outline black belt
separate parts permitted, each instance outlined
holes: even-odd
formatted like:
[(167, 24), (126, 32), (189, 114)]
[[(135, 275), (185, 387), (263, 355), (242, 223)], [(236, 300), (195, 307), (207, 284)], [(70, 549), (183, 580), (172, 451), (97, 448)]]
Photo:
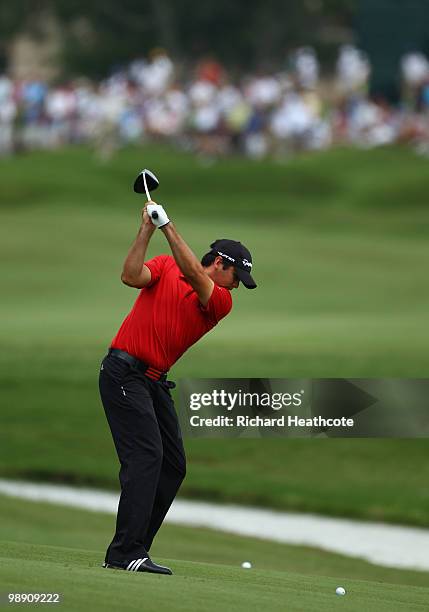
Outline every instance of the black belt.
[(137, 368), (139, 371), (152, 380), (157, 381), (168, 382), (170, 381), (166, 381), (167, 373), (150, 366), (126, 352), (118, 349), (110, 348), (108, 352), (109, 355), (112, 355), (124, 361)]

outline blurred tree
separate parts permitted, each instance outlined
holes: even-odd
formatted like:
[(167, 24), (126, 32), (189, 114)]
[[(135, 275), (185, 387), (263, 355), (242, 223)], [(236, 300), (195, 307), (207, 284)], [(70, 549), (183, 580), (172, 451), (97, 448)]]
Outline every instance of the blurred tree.
[(6, 0), (0, 0), (0, 70), (5, 70), (8, 66), (13, 45), (17, 37), (24, 35), (33, 40), (36, 44), (43, 41), (46, 36), (46, 29), (44, 26), (47, 20), (53, 16), (51, 0), (15, 0), (11, 3)]
[(268, 66), (279, 67), (284, 63), (286, 52), (297, 45), (309, 45), (322, 46), (330, 43), (329, 26), (338, 24), (350, 29), (356, 0), (295, 0), (288, 2), (281, 0), (183, 0), (179, 3), (172, 0), (150, 0), (144, 4), (138, 0), (59, 0), (0, 0), (0, 36), (3, 54), (13, 36), (24, 31), (36, 37), (38, 27), (47, 13), (56, 17), (63, 30), (63, 67), (68, 74), (104, 75), (113, 67), (145, 54), (153, 47), (162, 46), (178, 59), (191, 60), (200, 55), (210, 54), (231, 65), (242, 67)]

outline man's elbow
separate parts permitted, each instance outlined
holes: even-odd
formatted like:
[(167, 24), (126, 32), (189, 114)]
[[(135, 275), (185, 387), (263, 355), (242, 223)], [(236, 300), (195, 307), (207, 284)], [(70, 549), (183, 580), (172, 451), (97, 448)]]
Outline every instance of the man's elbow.
[(122, 283), (128, 286), (133, 287), (134, 285), (135, 280), (134, 280), (129, 276), (123, 272), (121, 275), (121, 279)]
[(134, 288), (138, 288), (140, 289), (146, 287), (150, 283), (151, 279), (151, 274), (143, 273), (138, 276), (131, 276), (122, 271), (121, 278), (122, 283), (130, 287)]

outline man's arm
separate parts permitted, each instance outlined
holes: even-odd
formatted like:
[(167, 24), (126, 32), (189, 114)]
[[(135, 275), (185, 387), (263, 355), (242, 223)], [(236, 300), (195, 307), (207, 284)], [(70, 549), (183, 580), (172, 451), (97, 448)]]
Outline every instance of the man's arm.
[(214, 283), (210, 277), (209, 277), (198, 259), (176, 230), (173, 224), (170, 222), (160, 228), (165, 235), (169, 244), (176, 263), (197, 294), (200, 302), (203, 306), (207, 305), (213, 291)]
[(151, 280), (151, 271), (144, 263), (147, 248), (151, 237), (156, 228), (151, 221), (145, 207), (142, 212), (142, 223), (137, 236), (129, 251), (123, 266), (123, 270), (121, 275), (121, 279), (123, 283), (129, 286), (137, 288), (144, 288)]

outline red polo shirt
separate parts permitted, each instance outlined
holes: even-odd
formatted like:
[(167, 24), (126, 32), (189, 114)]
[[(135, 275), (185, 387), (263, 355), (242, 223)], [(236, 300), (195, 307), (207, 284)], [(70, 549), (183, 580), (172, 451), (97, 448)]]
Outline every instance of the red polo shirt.
[(182, 274), (173, 257), (168, 255), (160, 255), (144, 263), (151, 270), (151, 282), (141, 290), (132, 309), (123, 322), (110, 347), (123, 350), (159, 370), (167, 372), (185, 351), (211, 329), (224, 317), (229, 313), (232, 307), (231, 291), (215, 284), (213, 291), (208, 303), (205, 307), (200, 304), (197, 294)]

